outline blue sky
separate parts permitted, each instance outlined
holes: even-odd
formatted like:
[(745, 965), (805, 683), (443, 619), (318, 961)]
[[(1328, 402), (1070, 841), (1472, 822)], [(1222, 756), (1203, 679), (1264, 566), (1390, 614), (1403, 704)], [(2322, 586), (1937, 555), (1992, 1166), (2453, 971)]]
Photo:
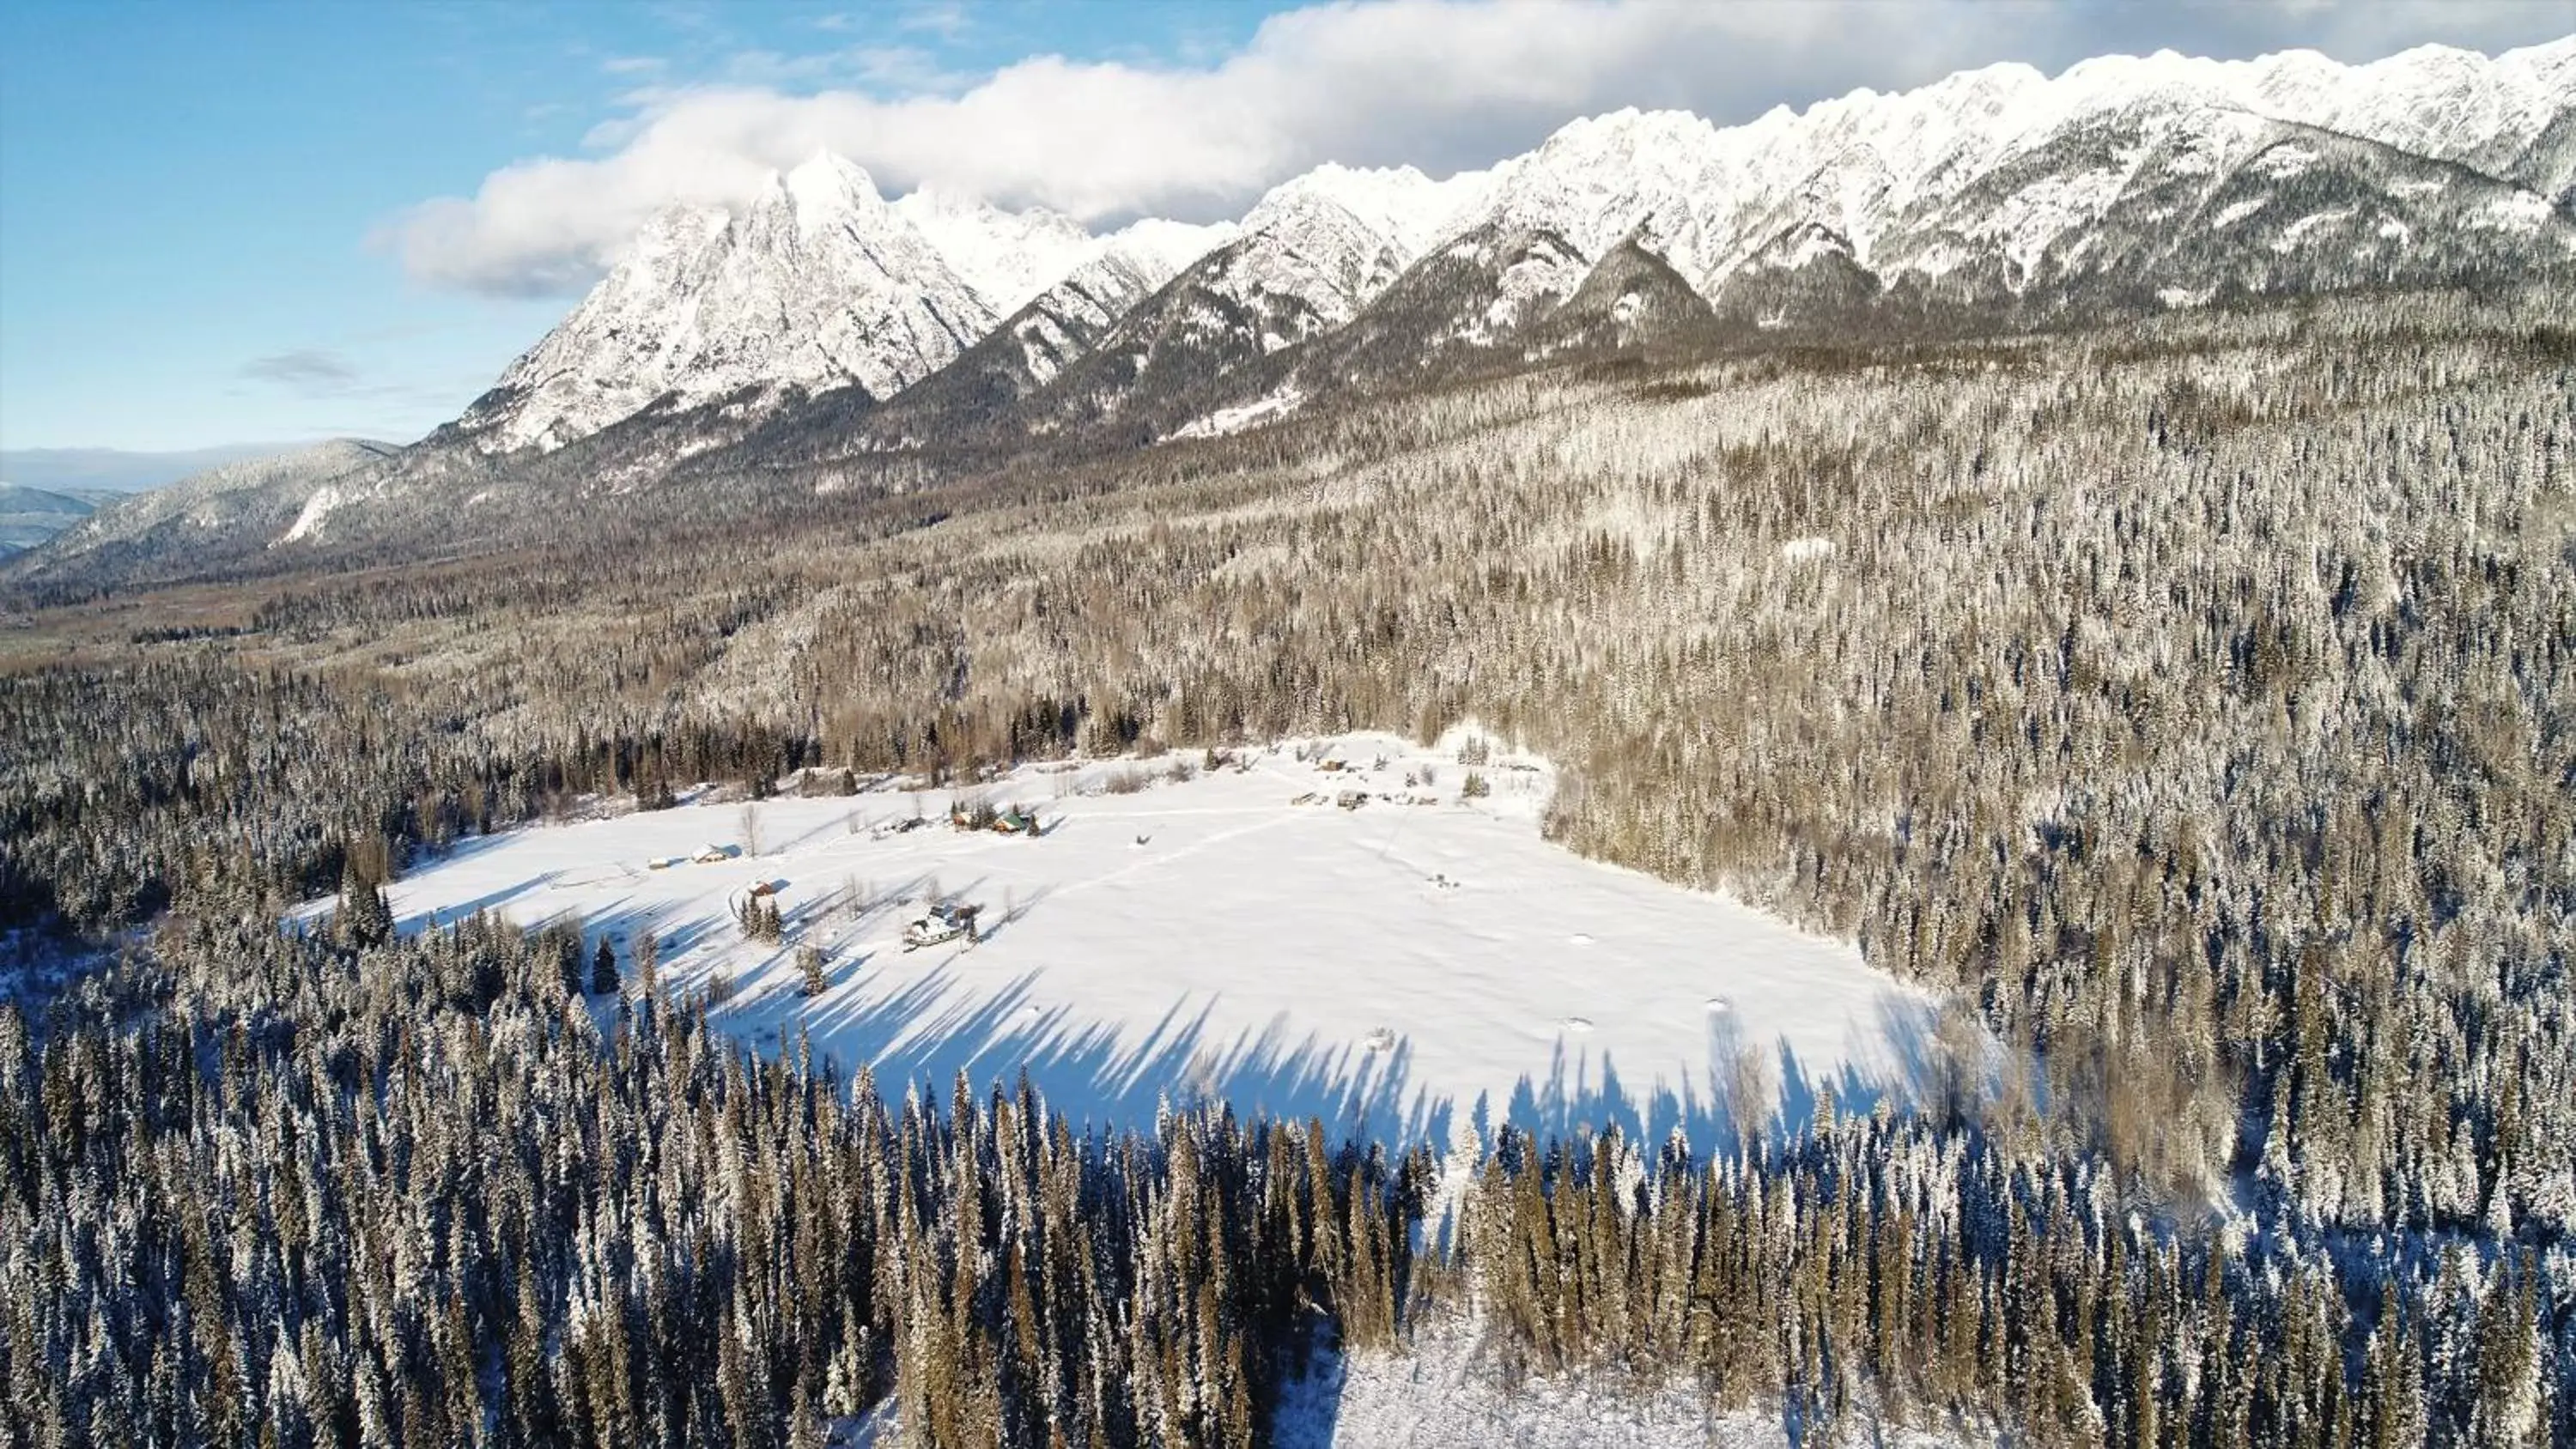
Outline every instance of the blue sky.
[(2240, 56), (2302, 43), (2357, 61), (2432, 39), (2494, 50), (2576, 29), (2562, 0), (2128, 6), (2065, 0), (1679, 4), (1640, 0), (1386, 0), (1301, 7), (1244, 3), (522, 4), (117, 3), (16, 0), (0, 9), (0, 447), (176, 448), (352, 434), (408, 440), (455, 413), (568, 308), (645, 209), (676, 198), (722, 201), (759, 173), (829, 145), (867, 164), (890, 194), (922, 181), (1111, 223), (1137, 214), (1234, 215), (1265, 187), (1324, 159), (1454, 170), (1523, 150), (1570, 117), (1627, 104), (1688, 106), (1724, 123), (1864, 85), (1901, 89), (1962, 66), (2012, 58), (2054, 69), (2096, 51), (2156, 48)]
[[(711, 76), (760, 53), (808, 58), (872, 40), (924, 48), (953, 66), (997, 65), (1025, 44), (1166, 50), (1238, 37), (1258, 15), (1157, 6), (1100, 7), (1084, 17), (1017, 6), (980, 12), (973, 27), (906, 28), (940, 12), (642, 5), (13, 2), (0, 8), (0, 447), (182, 448), (243, 440), (290, 441), (352, 433), (406, 440), (456, 412), (567, 308), (565, 296), (500, 297), (414, 279), (376, 233), (424, 198), (471, 192), (487, 172), (520, 156), (580, 153), (584, 136), (644, 80)], [(640, 56), (667, 58), (659, 77), (619, 65)]]

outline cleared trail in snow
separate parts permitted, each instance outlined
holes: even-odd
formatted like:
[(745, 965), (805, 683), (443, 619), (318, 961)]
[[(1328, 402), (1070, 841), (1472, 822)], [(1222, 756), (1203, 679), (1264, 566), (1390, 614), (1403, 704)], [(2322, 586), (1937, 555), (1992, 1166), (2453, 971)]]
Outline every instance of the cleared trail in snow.
[[(846, 1071), (866, 1063), (890, 1091), (925, 1078), (943, 1092), (961, 1067), (981, 1081), (1027, 1073), (1056, 1108), (1094, 1123), (1148, 1124), (1160, 1102), (1222, 1096), (1241, 1110), (1307, 1117), (1402, 1142), (1445, 1144), (1464, 1123), (1551, 1130), (1615, 1124), (1654, 1141), (1676, 1126), (1702, 1146), (1734, 1132), (1737, 1051), (1755, 1053), (1780, 1110), (1800, 1120), (1824, 1085), (1853, 1107), (1907, 1084), (1931, 1027), (1927, 1000), (1862, 964), (1850, 946), (1805, 934), (1736, 902), (1577, 858), (1541, 840), (1537, 824), (1554, 779), (1543, 761), (1499, 759), (1482, 773), (1493, 793), (1470, 799), (1455, 751), (1357, 735), (1333, 743), (1340, 772), (1282, 750), (1247, 752), (1253, 765), (1111, 794), (1133, 761), (1023, 770), (970, 790), (884, 788), (853, 796), (773, 799), (756, 806), (759, 855), (649, 869), (647, 863), (741, 841), (741, 803), (695, 805), (470, 840), (391, 886), (391, 905), (406, 931), (495, 908), (525, 926), (560, 916), (615, 941), (631, 986), (633, 940), (648, 928), (659, 937), (665, 991), (686, 995), (726, 975), (737, 993), (712, 1019), (744, 1040), (774, 1049), (803, 1035)], [(985, 939), (904, 951), (901, 932), (933, 895), (982, 905)], [(1048, 827), (1040, 839), (954, 832), (944, 818), (951, 799), (1030, 805)], [(744, 940), (728, 906), (762, 881), (774, 884), (787, 931), (776, 947)], [(805, 998), (794, 957), (808, 943), (826, 952), (827, 990)], [(905, 833), (877, 831), (918, 811), (934, 823)], [(1354, 811), (1333, 804), (1353, 789), (1371, 797)]]

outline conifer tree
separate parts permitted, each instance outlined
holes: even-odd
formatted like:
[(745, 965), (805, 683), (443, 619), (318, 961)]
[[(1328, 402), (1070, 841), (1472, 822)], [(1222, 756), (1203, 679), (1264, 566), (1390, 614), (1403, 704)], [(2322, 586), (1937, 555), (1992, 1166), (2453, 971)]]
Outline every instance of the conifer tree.
[(364, 949), (382, 945), (393, 936), (394, 923), (389, 904), (381, 887), (374, 879), (361, 873), (354, 856), (344, 868), (338, 922), (341, 937), (353, 948)]
[(544, 940), (544, 954), (550, 957), (557, 977), (566, 996), (578, 998), (583, 994), (585, 963), (580, 932), (577, 928), (563, 923), (547, 927)]

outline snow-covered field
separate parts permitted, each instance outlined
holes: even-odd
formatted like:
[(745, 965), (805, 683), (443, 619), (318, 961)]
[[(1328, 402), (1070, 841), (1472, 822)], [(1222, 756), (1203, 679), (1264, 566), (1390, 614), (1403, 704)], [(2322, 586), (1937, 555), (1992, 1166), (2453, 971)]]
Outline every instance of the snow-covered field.
[[(1416, 1325), (1406, 1349), (1345, 1355), (1319, 1348), (1304, 1372), (1285, 1381), (1271, 1423), (1275, 1449), (1796, 1449), (1804, 1443), (1862, 1444), (1884, 1449), (1979, 1449), (2002, 1441), (1972, 1428), (1930, 1429), (1887, 1421), (1867, 1405), (1855, 1406), (1820, 1440), (1782, 1408), (1717, 1410), (1687, 1381), (1652, 1386), (1611, 1377), (1530, 1377), (1508, 1384), (1469, 1316)], [(903, 1449), (907, 1442), (891, 1398), (866, 1414), (828, 1422), (825, 1441), (836, 1449)]]
[[(961, 1067), (981, 1085), (1026, 1071), (1055, 1108), (1094, 1122), (1149, 1122), (1159, 1103), (1222, 1095), (1240, 1110), (1320, 1118), (1397, 1141), (1449, 1141), (1466, 1122), (1550, 1129), (1616, 1123), (1657, 1140), (1677, 1124), (1703, 1144), (1734, 1128), (1728, 1105), (1739, 1049), (1751, 1049), (1794, 1121), (1826, 1081), (1847, 1105), (1898, 1086), (1928, 1029), (1928, 1002), (1861, 963), (1856, 952), (1724, 899), (1582, 860), (1542, 840), (1537, 824), (1554, 779), (1546, 763), (1496, 749), (1473, 798), (1454, 738), (1430, 750), (1380, 735), (1239, 751), (1228, 765), (1178, 781), (1165, 772), (1201, 756), (1024, 768), (974, 789), (910, 790), (898, 781), (855, 795), (692, 806), (471, 839), (391, 886), (393, 910), (406, 931), (494, 908), (524, 926), (563, 916), (615, 941), (631, 989), (633, 940), (647, 928), (660, 940), (664, 991), (687, 994), (729, 975), (737, 993), (713, 1018), (742, 1038), (771, 1047), (802, 1032), (846, 1069), (870, 1063), (887, 1092), (926, 1078), (943, 1092)], [(906, 951), (901, 932), (933, 896), (981, 904), (984, 938)], [(1040, 839), (951, 829), (946, 814), (958, 799), (1032, 808), (1045, 826)], [(779, 945), (755, 945), (736, 925), (733, 906), (759, 883), (774, 883), (787, 930)], [(807, 942), (827, 952), (828, 990), (804, 997), (794, 957)], [(919, 813), (931, 823), (905, 832), (888, 827)], [(711, 844), (741, 854), (699, 864)]]
[[(1306, 1374), (1285, 1384), (1272, 1426), (1277, 1449), (1793, 1449), (1810, 1438), (1781, 1410), (1714, 1410), (1688, 1382), (1648, 1387), (1619, 1380), (1529, 1378), (1507, 1387), (1477, 1338), (1472, 1321), (1453, 1320), (1417, 1329), (1407, 1350), (1339, 1356), (1321, 1352)], [(1887, 1449), (1960, 1449), (1992, 1440), (1974, 1433), (1931, 1431), (1883, 1421), (1864, 1407), (1851, 1412), (1827, 1442), (1875, 1445)], [(878, 1426), (873, 1449), (892, 1449), (900, 1440), (889, 1424)]]

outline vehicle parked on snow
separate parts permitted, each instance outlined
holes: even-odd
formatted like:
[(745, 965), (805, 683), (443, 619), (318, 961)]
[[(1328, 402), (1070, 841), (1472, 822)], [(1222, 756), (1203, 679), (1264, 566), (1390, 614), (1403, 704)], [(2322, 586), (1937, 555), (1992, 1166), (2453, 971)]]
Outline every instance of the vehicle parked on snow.
[(963, 937), (973, 939), (981, 907), (972, 904), (940, 903), (932, 905), (927, 913), (908, 924), (903, 934), (904, 950), (909, 951), (940, 944)]

